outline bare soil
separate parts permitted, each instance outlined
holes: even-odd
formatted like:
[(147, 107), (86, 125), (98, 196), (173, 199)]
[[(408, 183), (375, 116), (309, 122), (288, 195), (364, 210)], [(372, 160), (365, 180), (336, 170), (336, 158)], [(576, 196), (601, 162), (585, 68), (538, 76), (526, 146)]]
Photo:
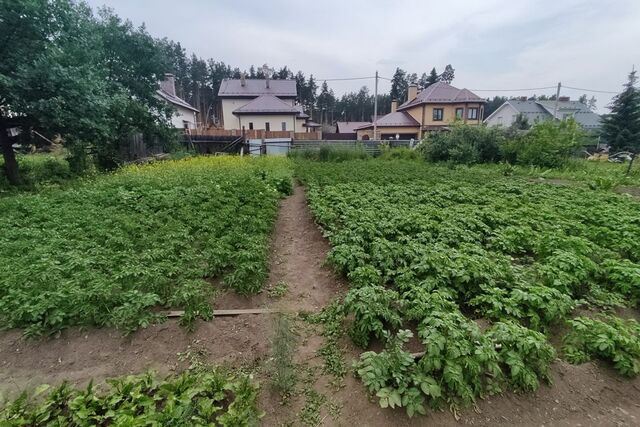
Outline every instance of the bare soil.
[[(273, 315), (244, 315), (233, 317), (218, 317), (208, 322), (198, 321), (194, 333), (186, 332), (174, 319), (136, 332), (126, 337), (109, 329), (68, 330), (56, 338), (25, 340), (20, 331), (0, 331), (0, 393), (12, 395), (42, 383), (57, 384), (65, 380), (82, 387), (92, 379), (99, 383), (106, 378), (153, 369), (163, 373), (184, 370), (188, 364), (177, 353), (200, 354), (205, 362), (252, 369), (261, 385), (260, 406), (265, 413), (262, 425), (302, 425), (301, 416), (310, 401), (308, 395), (313, 389), (323, 397), (317, 425), (335, 426), (494, 425), (569, 426), (584, 425), (640, 425), (640, 379), (625, 380), (603, 364), (587, 363), (576, 367), (559, 360), (552, 367), (553, 386), (544, 385), (535, 393), (520, 394), (508, 393), (479, 400), (477, 406), (456, 412), (444, 411), (430, 412), (428, 416), (409, 419), (402, 410), (384, 410), (368, 398), (365, 388), (350, 373), (338, 387), (332, 377), (322, 373), (323, 361), (316, 353), (323, 343), (319, 328), (300, 320), (293, 321), (300, 341), (294, 358), (299, 367), (296, 393), (284, 403), (278, 393), (271, 388), (269, 372)], [(312, 219), (302, 187), (297, 186), (292, 196), (282, 201), (271, 246), (270, 273), (267, 289), (282, 281), (288, 284), (288, 292), (280, 298), (269, 297), (267, 292), (248, 298), (222, 292), (214, 304), (219, 309), (268, 307), (297, 312), (317, 311), (347, 291), (347, 284), (333, 273), (325, 263), (329, 245)], [(348, 367), (361, 353), (345, 338), (342, 343)]]

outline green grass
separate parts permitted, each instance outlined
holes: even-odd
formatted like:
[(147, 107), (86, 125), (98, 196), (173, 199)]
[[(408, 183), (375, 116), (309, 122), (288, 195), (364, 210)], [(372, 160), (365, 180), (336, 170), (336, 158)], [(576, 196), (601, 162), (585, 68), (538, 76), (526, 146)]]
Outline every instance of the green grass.
[(133, 166), (61, 189), (43, 191), (37, 194), (20, 194), (3, 198), (0, 212), (0, 325), (4, 328), (25, 328), (28, 335), (53, 333), (70, 326), (111, 326), (128, 332), (158, 320), (157, 307), (186, 309), (183, 322), (189, 326), (196, 317), (209, 318), (211, 314), (210, 299), (214, 289), (208, 279), (220, 277), (224, 285), (244, 294), (259, 292), (267, 276), (268, 241), (277, 212), (282, 184), (291, 180), (292, 170), (288, 159), (200, 158), (162, 162), (144, 166)]
[(55, 154), (30, 154), (26, 155), (18, 155), (17, 158), (21, 180), (21, 184), (17, 187), (10, 186), (3, 173), (4, 165), (4, 160), (0, 156), (0, 196), (14, 193), (21, 190), (35, 190), (43, 187), (60, 185), (65, 183), (75, 178), (75, 177), (63, 155)]

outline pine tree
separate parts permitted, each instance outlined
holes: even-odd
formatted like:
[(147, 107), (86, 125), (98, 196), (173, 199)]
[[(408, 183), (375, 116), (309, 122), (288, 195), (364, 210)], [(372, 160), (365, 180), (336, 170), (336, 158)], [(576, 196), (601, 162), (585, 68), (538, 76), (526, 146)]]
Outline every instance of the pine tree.
[(392, 99), (397, 99), (400, 103), (405, 101), (408, 89), (408, 84), (405, 71), (397, 67), (393, 76), (390, 94)]
[(444, 71), (440, 77), (440, 80), (448, 84), (450, 84), (454, 79), (455, 75), (455, 71), (451, 65), (451, 64), (446, 65), (446, 66)]
[(589, 110), (594, 111), (596, 110), (596, 106), (597, 100), (593, 95), (589, 100), (587, 104)]
[(425, 88), (433, 84), (439, 82), (440, 78), (434, 66), (431, 71), (426, 80), (426, 85), (423, 87)]
[(608, 108), (612, 112), (603, 119), (602, 130), (602, 139), (615, 150), (629, 150), (632, 154), (632, 158), (627, 173), (628, 173), (635, 157), (640, 150), (640, 92), (636, 86), (638, 79), (635, 70), (629, 73), (628, 80), (624, 85), (624, 90), (614, 98), (612, 103)]

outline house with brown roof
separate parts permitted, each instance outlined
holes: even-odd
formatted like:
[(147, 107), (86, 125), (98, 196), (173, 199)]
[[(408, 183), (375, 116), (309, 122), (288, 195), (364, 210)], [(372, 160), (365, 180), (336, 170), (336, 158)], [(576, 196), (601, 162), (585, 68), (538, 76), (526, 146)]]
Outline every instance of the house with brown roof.
[[(397, 101), (392, 101), (391, 112), (372, 123), (357, 128), (358, 139), (420, 139), (429, 131), (446, 129), (457, 120), (473, 125), (481, 125), (485, 100), (467, 89), (458, 89), (444, 82), (437, 82), (419, 92), (417, 85), (410, 85), (408, 91), (408, 101), (397, 107)], [(374, 136), (374, 122), (377, 135)]]
[(223, 79), (218, 94), (221, 104), (221, 120), (224, 130), (254, 130), (304, 132), (312, 128), (306, 126), (309, 121), (309, 117), (297, 103), (297, 88), (295, 80), (247, 79), (243, 76), (239, 79)]

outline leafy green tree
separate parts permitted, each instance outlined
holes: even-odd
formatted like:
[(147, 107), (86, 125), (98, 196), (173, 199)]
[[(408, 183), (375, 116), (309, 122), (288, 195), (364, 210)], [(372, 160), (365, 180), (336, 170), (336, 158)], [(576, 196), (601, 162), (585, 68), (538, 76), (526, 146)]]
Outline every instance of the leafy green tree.
[(602, 139), (615, 150), (626, 150), (632, 152), (632, 157), (628, 171), (630, 170), (633, 162), (640, 149), (640, 93), (636, 86), (638, 79), (635, 70), (629, 73), (628, 80), (624, 85), (624, 90), (615, 97), (610, 107), (611, 113), (603, 118), (602, 131)]
[(0, 142), (4, 159), (4, 172), (9, 182), (16, 185), (20, 181), (18, 167), (8, 132), (8, 128), (19, 127), (28, 139), (31, 129), (50, 138), (58, 136), (68, 140), (103, 140), (109, 133), (109, 123), (106, 117), (111, 103), (108, 97), (107, 80), (103, 69), (94, 65), (101, 60), (96, 50), (98, 44), (90, 10), (82, 4), (78, 5), (64, 0), (20, 0), (0, 3), (0, 58)]
[(455, 71), (451, 65), (452, 64), (448, 64), (443, 72), (440, 77), (440, 80), (448, 84), (450, 84), (454, 79), (455, 75)]
[(403, 103), (406, 98), (408, 89), (407, 72), (399, 68), (397, 68), (392, 78), (390, 95), (392, 99), (395, 99)]

